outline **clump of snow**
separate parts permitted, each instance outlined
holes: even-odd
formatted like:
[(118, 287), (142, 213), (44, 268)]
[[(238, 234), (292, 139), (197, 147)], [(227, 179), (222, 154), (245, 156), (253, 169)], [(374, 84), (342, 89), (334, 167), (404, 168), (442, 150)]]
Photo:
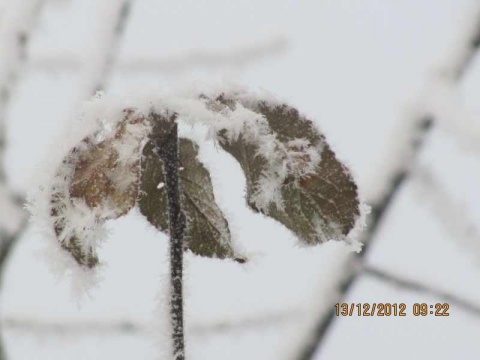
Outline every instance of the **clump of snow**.
[(343, 238), (344, 243), (348, 246), (351, 251), (358, 253), (362, 250), (363, 244), (360, 240), (361, 240), (362, 235), (367, 226), (367, 217), (371, 212), (371, 206), (366, 203), (360, 195), (359, 198), (359, 208), (360, 212), (358, 217), (356, 219), (355, 224), (349, 234)]
[[(78, 264), (70, 254), (69, 254), (61, 247), (54, 229), (55, 225), (55, 219), (50, 215), (51, 209), (50, 198), (51, 190), (42, 186), (37, 191), (30, 194), (27, 200), (27, 209), (30, 211), (35, 230), (42, 234), (45, 241), (44, 247), (40, 252), (40, 257), (44, 259), (53, 275), (58, 279), (68, 277), (72, 279), (71, 285), (71, 293), (73, 298), (80, 301), (84, 295), (89, 295), (91, 290), (96, 287), (101, 276), (101, 267), (96, 267), (93, 269), (86, 269)], [(105, 233), (101, 234), (97, 232), (97, 236), (105, 237)]]
[[(283, 209), (281, 190), (285, 180), (290, 176), (296, 181), (315, 172), (317, 167), (321, 160), (322, 145), (314, 146), (305, 138), (298, 138), (285, 143), (279, 140), (276, 134), (272, 132), (265, 116), (248, 108), (242, 103), (238, 101), (235, 93), (235, 103), (230, 106), (224, 104), (220, 101), (213, 101), (209, 99), (204, 99), (206, 107), (214, 111), (219, 115), (210, 121), (211, 136), (224, 143), (231, 143), (237, 141), (241, 137), (243, 142), (255, 146), (257, 155), (266, 160), (266, 166), (255, 187), (251, 200), (257, 208), (267, 213), (271, 204), (275, 204), (276, 208)], [(254, 100), (242, 92), (241, 98), (248, 104), (254, 105)], [(268, 106), (275, 106), (281, 104), (277, 99)], [(228, 99), (227, 95), (223, 96)]]

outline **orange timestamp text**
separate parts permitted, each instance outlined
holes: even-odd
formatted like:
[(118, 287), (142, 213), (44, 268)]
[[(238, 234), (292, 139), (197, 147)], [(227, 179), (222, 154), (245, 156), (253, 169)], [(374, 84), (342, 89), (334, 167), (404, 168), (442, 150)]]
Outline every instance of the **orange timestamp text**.
[(335, 303), (335, 316), (363, 316), (367, 317), (374, 316), (396, 316), (400, 317), (407, 316), (407, 314), (424, 317), (429, 316), (450, 316), (449, 311), (450, 307), (448, 303), (435, 303), (431, 304), (425, 303), (415, 303), (409, 307), (404, 303)]

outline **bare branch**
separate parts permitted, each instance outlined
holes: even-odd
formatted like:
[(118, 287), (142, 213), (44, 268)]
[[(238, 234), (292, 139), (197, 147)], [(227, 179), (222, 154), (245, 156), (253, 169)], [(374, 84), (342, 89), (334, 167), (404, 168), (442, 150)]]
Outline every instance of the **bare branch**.
[(438, 220), (438, 223), (444, 227), (446, 233), (450, 235), (450, 238), (478, 259), (480, 259), (480, 230), (470, 217), (466, 207), (461, 203), (452, 198), (452, 197), (442, 185), (434, 176), (426, 165), (416, 167), (412, 181), (418, 198), (422, 200), (421, 204), (427, 207)]
[[(20, 237), (26, 227), (27, 215), (23, 208), (23, 196), (17, 194), (10, 188), (4, 166), (7, 143), (6, 135), (7, 131), (7, 110), (13, 93), (17, 85), (21, 69), (27, 60), (26, 51), (32, 30), (44, 4), (44, 0), (32, 0), (25, 2), (9, 2), (10, 6), (5, 8), (0, 26), (0, 48), (2, 52), (0, 59), (0, 283), (7, 258), (16, 242)], [(0, 358), (5, 360), (5, 355), (2, 342), (0, 337)]]
[[(384, 176), (375, 188), (375, 193), (370, 194), (369, 198), (372, 209), (371, 215), (368, 220), (368, 225), (360, 240), (364, 243), (363, 251), (358, 254), (352, 254), (344, 260), (345, 277), (341, 277), (338, 284), (338, 296), (333, 296), (331, 300), (331, 310), (327, 313), (322, 313), (312, 329), (312, 335), (300, 349), (297, 359), (302, 360), (312, 359), (316, 349), (321, 346), (330, 327), (335, 318), (334, 304), (340, 302), (362, 272), (361, 265), (376, 234), (380, 224), (389, 210), (402, 186), (411, 176), (413, 167), (426, 137), (431, 131), (435, 124), (435, 118), (423, 108), (409, 113), (407, 119), (402, 119), (400, 132), (396, 131), (391, 143), (393, 148), (386, 153), (384, 166), (380, 167), (384, 172)], [(439, 67), (437, 73), (442, 75), (445, 81), (457, 82), (461, 80), (480, 44), (480, 7), (477, 3), (475, 11), (469, 11), (468, 16), (472, 25), (468, 27), (468, 31), (462, 33), (455, 47), (457, 51), (456, 56), (452, 56), (446, 64)]]
[(442, 291), (411, 279), (405, 279), (394, 274), (372, 267), (365, 267), (363, 270), (366, 275), (382, 280), (394, 286), (421, 293), (426, 294), (432, 297), (448, 303), (451, 307), (455, 307), (466, 311), (475, 316), (480, 316), (480, 306), (471, 302), (465, 300), (459, 297), (454, 294)]
[[(239, 47), (213, 50), (191, 50), (178, 55), (159, 58), (155, 59), (150, 57), (146, 58), (139, 57), (128, 59), (119, 60), (116, 65), (117, 69), (123, 73), (176, 74), (188, 71), (194, 68), (211, 68), (215, 69), (223, 67), (236, 68), (244, 67), (266, 58), (280, 55), (286, 52), (289, 46), (287, 39), (280, 35), (272, 38)], [(73, 56), (57, 55), (50, 57), (44, 57), (36, 59), (30, 66), (36, 70), (51, 71), (71, 70), (74, 71), (82, 68), (82, 63)]]
[(23, 208), (23, 196), (15, 193), (9, 186), (4, 167), (4, 162), (7, 144), (6, 137), (6, 115), (12, 94), (17, 86), (21, 68), (27, 60), (26, 51), (30, 36), (40, 12), (44, 4), (44, 0), (34, 0), (27, 2), (12, 2), (13, 6), (9, 7), (0, 26), (0, 46), (2, 53), (0, 60), (0, 210), (0, 274), (1, 274), (7, 257), (11, 250), (12, 246), (21, 235), (26, 226), (27, 220), (27, 215)]
[[(47, 332), (70, 333), (134, 333), (145, 334), (156, 330), (144, 323), (129, 320), (109, 321), (99, 321), (95, 320), (87, 321), (62, 322), (22, 319), (11, 317), (7, 317), (3, 319), (3, 327), (33, 331), (37, 331), (43, 333)], [(276, 313), (257, 315), (239, 320), (224, 320), (203, 324), (194, 324), (187, 327), (187, 332), (192, 335), (207, 335), (229, 331), (234, 331), (254, 329), (276, 325), (280, 325), (296, 319), (300, 316), (304, 316), (307, 314), (296, 311), (286, 311)]]
[[(0, 192), (1, 214), (7, 214), (0, 223), (0, 268), (10, 251), (11, 246), (21, 235), (27, 224), (27, 214), (22, 208), (24, 201), (24, 195), (15, 193), (9, 188), (3, 166), (3, 162), (6, 149), (6, 111), (9, 105), (9, 101), (19, 79), (21, 70), (26, 60), (26, 49), (30, 35), (41, 9), (44, 4), (44, 0), (34, 0), (27, 2), (19, 2), (22, 6), (12, 6), (11, 13), (4, 17), (10, 21), (3, 22), (0, 28), (0, 48), (5, 49), (5, 56), (0, 57)], [(111, 28), (107, 28), (107, 34), (100, 36), (104, 41), (100, 43), (95, 43), (92, 52), (99, 54), (92, 63), (87, 66), (87, 76), (84, 76), (86, 89), (82, 95), (82, 99), (95, 93), (99, 88), (103, 87), (109, 76), (116, 54), (116, 49), (122, 34), (129, 11), (130, 0), (119, 0), (114, 7), (110, 4), (103, 9), (103, 16), (100, 22), (103, 27), (104, 21), (113, 24)]]
[[(120, 42), (125, 30), (127, 21), (130, 14), (131, 0), (119, 0), (113, 3), (111, 2), (106, 3), (102, 8), (103, 10), (98, 23), (98, 27), (103, 30), (103, 33), (98, 35), (92, 47), (89, 51), (93, 57), (92, 61), (86, 64), (81, 64), (87, 77), (84, 86), (85, 90), (85, 94), (81, 93), (82, 101), (86, 97), (90, 96), (100, 90), (104, 90), (113, 68), (116, 62), (116, 58)], [(105, 28), (106, 24), (111, 24)]]
[(43, 0), (32, 0), (28, 2), (13, 2), (8, 6), (0, 24), (0, 49), (2, 49), (2, 55), (0, 58), (0, 188), (6, 181), (6, 177), (3, 163), (6, 149), (6, 111), (12, 94), (17, 84), (21, 68), (26, 61), (26, 50), (30, 35), (44, 2)]

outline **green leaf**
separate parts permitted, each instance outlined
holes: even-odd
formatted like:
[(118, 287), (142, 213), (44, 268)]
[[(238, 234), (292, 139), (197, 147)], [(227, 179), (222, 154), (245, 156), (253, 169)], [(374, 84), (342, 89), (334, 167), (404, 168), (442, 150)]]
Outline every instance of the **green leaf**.
[[(209, 173), (197, 158), (198, 152), (193, 142), (182, 137), (179, 141), (179, 160), (181, 167), (179, 173), (179, 179), (181, 203), (182, 210), (186, 216), (185, 244), (187, 249), (200, 256), (218, 258), (230, 258), (242, 263), (246, 260), (235, 253), (231, 243), (231, 237), (227, 221), (215, 201), (213, 190)], [(166, 190), (163, 186), (164, 180), (164, 173), (162, 161), (155, 151), (153, 143), (149, 142), (144, 148), (142, 161), (141, 165), (142, 169), (140, 185), (140, 194), (138, 202), (141, 213), (146, 217), (148, 221), (158, 229), (168, 234), (168, 206)]]
[[(343, 240), (354, 226), (360, 213), (357, 187), (347, 168), (338, 160), (326, 141), (325, 137), (318, 131), (312, 122), (303, 116), (295, 109), (285, 104), (272, 103), (261, 100), (246, 100), (242, 97), (220, 95), (216, 100), (216, 106), (209, 105), (211, 109), (218, 108), (218, 104), (222, 104), (233, 112), (240, 106), (244, 107), (263, 117), (269, 133), (264, 132), (262, 136), (253, 136), (248, 132), (251, 126), (246, 123), (240, 135), (232, 136), (229, 125), (217, 132), (217, 137), (223, 149), (230, 153), (240, 164), (245, 174), (247, 182), (247, 202), (250, 208), (263, 213), (279, 221), (299, 237), (302, 242), (312, 245), (324, 242), (331, 239)], [(271, 149), (270, 153), (263, 149)]]

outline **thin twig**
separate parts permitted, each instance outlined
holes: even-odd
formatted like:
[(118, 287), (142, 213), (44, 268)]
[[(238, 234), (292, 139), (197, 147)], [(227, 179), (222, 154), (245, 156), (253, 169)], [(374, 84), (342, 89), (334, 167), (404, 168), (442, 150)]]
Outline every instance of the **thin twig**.
[[(123, 73), (131, 73), (135, 74), (142, 73), (156, 74), (160, 75), (165, 74), (177, 74), (185, 72), (195, 68), (215, 69), (222, 68), (240, 68), (259, 61), (266, 58), (280, 55), (284, 53), (288, 50), (288, 42), (286, 38), (282, 36), (277, 36), (273, 38), (238, 47), (213, 50), (193, 50), (184, 52), (177, 55), (156, 58), (146, 57), (135, 57), (119, 60), (115, 67)], [(40, 58), (37, 57), (30, 66), (35, 70), (46, 71), (58, 71), (67, 70), (74, 71), (80, 69), (82, 65), (81, 61), (72, 56), (64, 55), (45, 55)]]
[[(3, 187), (8, 194), (1, 199), (7, 202), (0, 205), (5, 208), (14, 206), (18, 208), (18, 216), (20, 220), (15, 222), (17, 229), (2, 229), (0, 224), (0, 275), (13, 245), (27, 227), (28, 215), (23, 209), (25, 195), (15, 193), (8, 185), (3, 163), (6, 150), (6, 112), (12, 96), (20, 77), (20, 70), (27, 61), (26, 50), (34, 25), (45, 3), (45, 0), (32, 0), (26, 9), (27, 13), (22, 15), (22, 21), (12, 24), (7, 28), (0, 28), (4, 32), (1, 37), (2, 43), (14, 43), (13, 48), (2, 59), (6, 64), (1, 63), (0, 80), (0, 187)], [(105, 84), (108, 78), (116, 56), (118, 44), (123, 34), (130, 7), (130, 0), (120, 0), (118, 9), (110, 9), (114, 20), (112, 29), (106, 39), (99, 61), (95, 64), (97, 68), (90, 68), (91, 74), (89, 82), (91, 85), (84, 96), (89, 96), (94, 93)]]
[[(2, 320), (3, 327), (8, 328), (41, 333), (52, 332), (76, 334), (81, 333), (120, 333), (147, 334), (156, 331), (152, 327), (145, 323), (128, 320), (106, 320), (102, 321), (94, 320), (67, 322), (62, 321), (60, 322), (28, 319), (23, 319), (15, 317), (4, 317)], [(228, 319), (190, 325), (188, 328), (188, 334), (196, 336), (207, 336), (230, 331), (249, 331), (253, 329), (257, 331), (264, 327), (279, 326), (293, 320), (298, 320), (299, 316), (307, 316), (306, 313), (298, 311), (285, 311), (276, 313), (257, 315), (240, 319)]]
[[(22, 234), (27, 222), (27, 213), (22, 209), (23, 201), (23, 196), (18, 195), (9, 185), (4, 165), (7, 142), (6, 137), (7, 131), (7, 109), (20, 76), (20, 70), (27, 60), (26, 51), (30, 38), (31, 32), (37, 21), (38, 16), (44, 4), (44, 0), (32, 0), (28, 2), (11, 2), (11, 8), (18, 13), (5, 13), (9, 18), (0, 25), (0, 47), (2, 51), (0, 58), (0, 191), (1, 205), (6, 219), (0, 219), (0, 285), (7, 258), (15, 244)], [(0, 360), (7, 359), (3, 347), (3, 342), (0, 337)]]
[(25, 11), (21, 14), (8, 14), (13, 18), (17, 18), (16, 23), (11, 23), (5, 22), (0, 29), (0, 45), (5, 51), (0, 60), (0, 174), (0, 190), (3, 194), (1, 207), (11, 215), (15, 215), (15, 221), (7, 224), (0, 222), (0, 277), (3, 272), (5, 262), (13, 246), (20, 237), (26, 227), (27, 221), (27, 214), (23, 209), (23, 195), (18, 194), (9, 186), (4, 166), (4, 162), (7, 144), (6, 137), (7, 132), (6, 117), (7, 109), (20, 77), (20, 70), (27, 60), (26, 51), (36, 21), (45, 2), (42, 0), (32, 0), (28, 4), (25, 9), (16, 9)]
[(113, 24), (105, 37), (105, 41), (98, 44), (97, 51), (101, 53), (100, 60), (93, 68), (88, 69), (94, 76), (88, 89), (89, 95), (101, 90), (105, 89), (108, 80), (116, 63), (119, 45), (124, 34), (126, 26), (131, 10), (131, 0), (121, 0), (118, 4), (117, 8), (113, 9), (112, 20)]
[(465, 251), (479, 259), (480, 257), (480, 230), (478, 226), (471, 217), (466, 206), (452, 197), (440, 181), (436, 179), (430, 168), (425, 163), (416, 167), (412, 182), (417, 198), (421, 200), (419, 203), (429, 209), (431, 214), (437, 219), (437, 223), (443, 227), (445, 231), (456, 244), (461, 246)]
[(480, 317), (480, 308), (478, 305), (465, 300), (459, 297), (454, 294), (439, 290), (420, 282), (418, 282), (412, 279), (406, 279), (385, 271), (373, 267), (367, 266), (363, 270), (366, 275), (377, 278), (390, 284), (393, 286), (402, 288), (421, 293), (426, 294), (449, 304), (452, 309), (454, 307), (467, 311), (471, 314)]
[(0, 58), (0, 186), (7, 181), (3, 162), (6, 149), (6, 112), (13, 92), (17, 85), (21, 69), (27, 60), (26, 49), (29, 42), (32, 29), (33, 29), (39, 14), (44, 4), (44, 0), (32, 0), (22, 8), (21, 3), (12, 3), (5, 14), (6, 19), (0, 26), (0, 48), (2, 48), (2, 55)]

